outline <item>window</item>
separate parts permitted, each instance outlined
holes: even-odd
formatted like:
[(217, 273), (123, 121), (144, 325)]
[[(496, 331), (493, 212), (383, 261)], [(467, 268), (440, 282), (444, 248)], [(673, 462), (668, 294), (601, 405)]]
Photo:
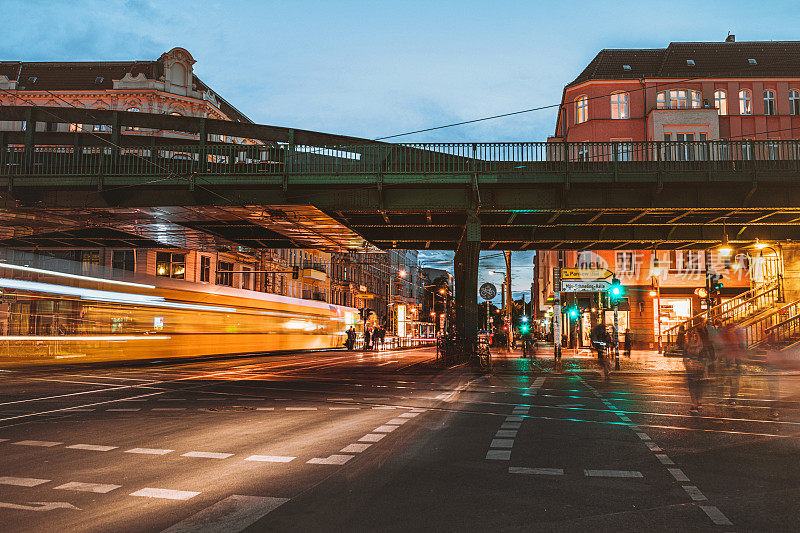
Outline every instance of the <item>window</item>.
[(669, 252), (670, 262), (669, 270), (673, 272), (691, 273), (700, 271), (700, 252), (696, 251), (678, 250), (673, 250)]
[(112, 269), (123, 270), (133, 272), (135, 271), (135, 255), (133, 250), (114, 250), (112, 254)]
[(206, 256), (200, 256), (200, 282), (210, 282), (210, 268), (211, 262), (210, 257)]
[(185, 279), (185, 263), (186, 253), (157, 252), (156, 257), (156, 275), (165, 277), (169, 277), (177, 279)]
[(661, 92), (657, 94), (657, 100), (656, 98), (657, 105), (657, 109), (664, 109), (666, 108), (665, 99), (665, 92)]
[(714, 98), (715, 106), (718, 111), (718, 115), (728, 115), (727, 106), (727, 96), (726, 91), (722, 90), (716, 90), (714, 93)]
[[(140, 127), (136, 126), (127, 126), (126, 125), (125, 130), (134, 131), (138, 131)], [(137, 107), (130, 107), (125, 110), (128, 112), (140, 112), (140, 109)]]
[(94, 132), (105, 132), (109, 131), (109, 127), (107, 125), (101, 124), (94, 124), (92, 125), (91, 126), (91, 131)]
[(757, 63), (756, 59), (752, 58), (749, 58), (748, 61), (749, 64), (752, 65), (756, 65)]
[(700, 91), (690, 90), (691, 100), (691, 107), (694, 109), (698, 109), (702, 107), (702, 96)]
[(631, 71), (631, 66), (627, 64), (623, 64), (622, 66), (623, 70)]
[(694, 142), (695, 138), (693, 133), (678, 133), (675, 138), (679, 143), (677, 147), (677, 160), (682, 161), (690, 161), (694, 160)]
[(633, 150), (631, 139), (611, 139), (612, 145), (612, 155), (614, 161), (630, 161)]
[(763, 90), (764, 110), (764, 115), (776, 115), (775, 98), (775, 92), (771, 90)]
[(585, 96), (579, 96), (576, 100), (576, 124), (579, 124), (588, 121), (588, 97), (584, 95)]
[(743, 139), (740, 143), (740, 150), (741, 160), (753, 160), (753, 144), (752, 139)]
[(686, 62), (687, 66), (691, 66), (694, 67), (696, 63), (695, 62), (693, 59), (686, 59)]
[(677, 89), (668, 91), (668, 101), (670, 109), (683, 109), (688, 107), (688, 98), (687, 91), (682, 89)]
[(251, 268), (247, 267), (242, 267), (241, 288), (244, 289), (250, 289), (250, 277)]
[(635, 272), (634, 257), (634, 252), (630, 251), (616, 251), (616, 261), (615, 272), (618, 274), (632, 274)]
[(234, 264), (231, 262), (219, 261), (217, 264), (217, 284), (226, 286), (233, 287), (233, 272)]
[(800, 115), (800, 91), (796, 90), (791, 90), (789, 94), (789, 111), (791, 115)]
[(628, 105), (629, 95), (625, 92), (618, 93), (611, 94), (611, 119), (625, 119), (629, 118), (629, 109)]
[(752, 115), (752, 97), (750, 91), (746, 89), (739, 90), (739, 110), (741, 115)]
[(83, 275), (94, 276), (98, 276), (98, 268), (100, 264), (100, 254), (99, 250), (83, 250), (78, 252), (79, 259), (81, 264), (81, 272)]

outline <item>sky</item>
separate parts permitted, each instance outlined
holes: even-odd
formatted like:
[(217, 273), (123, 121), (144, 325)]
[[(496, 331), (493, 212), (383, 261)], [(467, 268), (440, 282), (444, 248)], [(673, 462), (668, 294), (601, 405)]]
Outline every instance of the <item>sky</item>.
[[(46, 61), (151, 60), (177, 45), (187, 49), (195, 58), (195, 74), (246, 115), (258, 123), (374, 138), (526, 109), (558, 104), (565, 84), (574, 79), (601, 48), (660, 48), (672, 41), (722, 41), (730, 31), (740, 40), (796, 40), (800, 35), (797, 30), (797, 1), (639, 1), (475, 1), (471, 0), (403, 1), (222, 1), (76, 0), (72, 2), (33, 0), (0, 0), (0, 12), (6, 22), (0, 46), (0, 60)], [(549, 109), (398, 138), (406, 142), (544, 141), (555, 129), (555, 109)], [(511, 284), (516, 293), (530, 290), (522, 268)], [(420, 256), (427, 261), (453, 256), (428, 251)], [(514, 255), (513, 264), (531, 264), (527, 254)]]

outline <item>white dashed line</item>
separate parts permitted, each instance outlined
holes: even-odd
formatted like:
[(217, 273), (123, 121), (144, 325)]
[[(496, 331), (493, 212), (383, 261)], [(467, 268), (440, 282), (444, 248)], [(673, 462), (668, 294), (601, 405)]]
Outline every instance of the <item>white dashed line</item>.
[(188, 452), (181, 455), (183, 457), (205, 458), (220, 459), (224, 459), (232, 456), (235, 454), (229, 453), (207, 452), (193, 451), (192, 452)]
[(269, 462), (288, 463), (297, 458), (296, 457), (286, 456), (279, 456), (257, 455), (252, 455), (244, 459), (246, 461)]
[(31, 487), (43, 484), (51, 481), (46, 479), (28, 478), (24, 478), (4, 476), (0, 476), (0, 485), (11, 485), (18, 486)]
[(490, 448), (512, 448), (514, 443), (514, 439), (505, 439), (499, 438), (501, 439), (494, 439), (491, 441)]
[(153, 408), (152, 411), (183, 411), (187, 409), (188, 408), (183, 407), (179, 407), (177, 408)]
[(338, 465), (343, 465), (355, 456), (351, 455), (333, 454), (326, 458), (313, 458), (307, 461), (308, 464), (315, 464)]
[(387, 435), (383, 434), (376, 434), (370, 433), (365, 435), (359, 439), (359, 442), (368, 442), (372, 443), (377, 442), (384, 438)]
[(51, 447), (63, 444), (63, 442), (44, 441), (32, 440), (25, 440), (11, 443), (15, 445), (28, 446)]
[(140, 448), (135, 448), (124, 451), (126, 453), (140, 454), (159, 455), (164, 455), (172, 452), (175, 450), (167, 449), (162, 449)]
[(640, 432), (636, 432), (636, 435), (642, 440), (646, 441), (651, 439), (647, 434)]
[(564, 475), (564, 470), (556, 468), (538, 468), (516, 467), (509, 467), (509, 473), (516, 474), (541, 475)]
[(500, 429), (518, 429), (521, 427), (521, 423), (515, 422), (506, 422), (501, 425)]
[(176, 500), (186, 500), (198, 495), (200, 492), (187, 491), (153, 488), (145, 488), (129, 494), (132, 496), (136, 496), (152, 498), (156, 498)]
[(495, 437), (514, 438), (517, 436), (517, 430), (501, 430), (503, 429), (496, 431)]
[(94, 445), (92, 444), (76, 444), (72, 445), (66, 446), (66, 448), (73, 449), (93, 451), (100, 451), (104, 452), (119, 448), (116, 446)]
[(327, 401), (354, 401), (354, 398), (328, 398)]
[(654, 443), (650, 441), (646, 442), (645, 443), (651, 451), (658, 452), (663, 451), (661, 448)]
[(715, 525), (733, 525), (731, 521), (715, 506), (700, 505), (699, 507), (706, 513)]
[(378, 410), (393, 410), (397, 408), (394, 406), (376, 406), (371, 409)]
[(54, 489), (63, 490), (69, 490), (85, 492), (99, 493), (104, 494), (121, 487), (120, 485), (76, 482), (69, 482), (56, 487)]
[(505, 419), (506, 422), (521, 422), (525, 419), (521, 416), (507, 416)]
[(96, 410), (93, 408), (71, 408), (66, 410), (66, 412), (91, 412)]
[(667, 455), (663, 454), (656, 454), (656, 456), (662, 464), (667, 465), (673, 465), (675, 464)]
[(346, 453), (359, 453), (364, 451), (371, 446), (371, 444), (363, 443), (355, 443), (349, 445), (339, 451)]
[(361, 408), (359, 407), (329, 407), (330, 410), (358, 410)]
[(690, 481), (689, 479), (681, 469), (677, 468), (669, 468), (667, 469), (670, 473), (677, 481), (682, 482), (686, 482)]
[(221, 531), (232, 533), (240, 532), (290, 499), (284, 498), (262, 497), (239, 495), (232, 495), (210, 506), (166, 529), (161, 533), (215, 533)]
[(395, 418), (388, 421), (387, 424), (394, 425), (402, 425), (409, 421), (406, 419), (399, 418)]
[(258, 411), (274, 411), (275, 408), (273, 407), (259, 407), (255, 409)]
[(696, 486), (684, 485), (683, 488), (692, 500), (697, 501), (707, 501), (707, 498)]
[(606, 477), (629, 478), (642, 478), (643, 476), (640, 472), (636, 471), (614, 470), (584, 470), (585, 475), (588, 477)]
[(510, 456), (511, 452), (510, 450), (496, 450), (490, 449), (487, 453), (485, 458), (491, 460), (510, 460)]
[(373, 430), (373, 432), (378, 433), (389, 433), (394, 431), (399, 426), (391, 425), (381, 425)]
[(403, 418), (413, 418), (419, 415), (419, 413), (413, 412), (407, 412), (409, 413), (404, 413), (400, 415), (399, 416)]
[(319, 409), (316, 407), (286, 407), (287, 412), (288, 411), (315, 411)]
[(106, 409), (107, 412), (132, 412), (139, 411), (142, 409), (140, 408), (113, 408), (111, 409)]

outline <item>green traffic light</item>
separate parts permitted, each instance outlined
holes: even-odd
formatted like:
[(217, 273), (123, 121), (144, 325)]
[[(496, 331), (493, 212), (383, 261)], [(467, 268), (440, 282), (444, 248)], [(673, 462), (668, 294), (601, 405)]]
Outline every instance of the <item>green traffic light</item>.
[(578, 316), (578, 310), (575, 308), (571, 308), (569, 312), (570, 317), (575, 318)]
[(619, 296), (621, 293), (621, 288), (618, 286), (614, 286), (611, 291), (613, 296)]
[(522, 326), (520, 328), (521, 333), (526, 333), (529, 331), (529, 327), (526, 325)]

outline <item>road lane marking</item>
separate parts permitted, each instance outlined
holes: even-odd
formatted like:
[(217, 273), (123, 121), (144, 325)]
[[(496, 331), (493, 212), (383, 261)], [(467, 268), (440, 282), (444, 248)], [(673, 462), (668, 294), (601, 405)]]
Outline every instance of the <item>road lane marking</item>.
[(288, 411), (315, 411), (319, 409), (316, 407), (286, 407), (287, 412)]
[(707, 497), (695, 486), (688, 485), (684, 485), (683, 488), (693, 501), (707, 501)]
[(363, 443), (355, 443), (349, 445), (339, 451), (346, 453), (359, 453), (364, 451), (371, 446), (371, 444)]
[(661, 448), (654, 443), (650, 441), (645, 442), (645, 443), (651, 451), (658, 452), (663, 451)]
[(523, 417), (519, 416), (506, 416), (505, 421), (508, 422), (521, 422), (525, 419)]
[(646, 434), (641, 432), (636, 432), (636, 434), (641, 440), (648, 441), (652, 439)]
[(232, 495), (210, 506), (162, 531), (162, 533), (216, 533), (222, 531), (229, 533), (238, 533), (290, 500), (286, 498), (262, 497), (240, 495)]
[(70, 408), (65, 411), (70, 412), (91, 412), (96, 410), (92, 408), (91, 408)]
[(150, 488), (144, 488), (129, 494), (132, 496), (178, 500), (186, 500), (191, 498), (200, 494), (200, 492), (175, 490), (170, 489)]
[(514, 438), (517, 436), (517, 430), (505, 430), (501, 429), (496, 432), (495, 437), (499, 437)]
[(290, 456), (282, 456), (260, 455), (252, 455), (244, 459), (246, 461), (269, 462), (287, 463), (297, 458)]
[(313, 458), (307, 461), (308, 464), (315, 464), (338, 465), (343, 465), (355, 456), (352, 455), (334, 454), (326, 458)]
[(188, 408), (182, 407), (178, 407), (176, 408), (152, 408), (152, 411), (183, 411), (187, 409)]
[(260, 407), (256, 408), (256, 410), (261, 411), (274, 411), (274, 407)]
[(491, 441), (490, 448), (512, 448), (514, 443), (514, 439), (504, 439), (500, 438), (498, 439), (494, 439)]
[(557, 468), (538, 468), (516, 467), (509, 467), (509, 473), (517, 474), (538, 475), (564, 475), (564, 470)]
[(656, 456), (662, 464), (667, 465), (674, 465), (675, 463), (665, 454), (656, 454)]
[(32, 478), (25, 478), (5, 476), (0, 476), (0, 485), (12, 485), (17, 486), (32, 487), (46, 483), (47, 483), (51, 480), (44, 479)]
[(397, 430), (398, 426), (392, 425), (382, 425), (372, 430), (375, 433), (388, 433), (393, 432), (396, 428)]
[(413, 418), (419, 415), (421, 413), (411, 412), (407, 412), (409, 413), (405, 413), (398, 415), (402, 418)]
[(376, 407), (372, 407), (372, 409), (377, 410), (394, 410), (398, 407), (392, 406), (374, 406)]
[(99, 493), (104, 494), (121, 487), (120, 485), (76, 482), (69, 482), (56, 487), (54, 488), (58, 490), (69, 490), (85, 492)]
[(140, 448), (132, 448), (134, 449), (125, 450), (125, 453), (141, 454), (158, 455), (164, 455), (176, 451), (169, 449), (162, 449)]
[(186, 452), (188, 453), (181, 454), (182, 457), (207, 458), (218, 459), (224, 459), (235, 455), (232, 453), (204, 452), (198, 451)]
[(354, 401), (354, 398), (328, 398), (327, 401)]
[(511, 450), (495, 450), (491, 449), (486, 453), (485, 459), (492, 460), (510, 460)]
[(115, 408), (113, 409), (106, 409), (107, 412), (134, 412), (139, 411), (142, 409), (140, 408)]
[(690, 481), (683, 471), (679, 468), (669, 468), (667, 469), (670, 473), (677, 481), (682, 482), (686, 482)]
[(715, 506), (700, 505), (699, 507), (706, 513), (715, 525), (726, 525), (728, 526), (733, 525), (731, 521)]
[(47, 447), (51, 447), (59, 445), (64, 444), (63, 442), (46, 441), (30, 440), (24, 440), (22, 441), (14, 442), (13, 445), (30, 446)]
[(398, 418), (394, 418), (390, 420), (385, 424), (394, 425), (402, 425), (409, 421), (407, 420), (409, 419)]
[(612, 470), (584, 470), (585, 475), (589, 477), (604, 477), (627, 478), (643, 478), (643, 475), (638, 471)]
[(186, 401), (186, 399), (184, 398), (163, 398), (156, 400), (160, 402), (177, 401)]
[(329, 407), (329, 410), (358, 410), (361, 408), (359, 407)]
[(90, 444), (76, 444), (72, 445), (69, 445), (65, 448), (93, 451), (109, 451), (118, 448), (117, 446), (94, 445)]
[(501, 425), (500, 429), (518, 429), (521, 427), (521, 423), (513, 422), (506, 422)]
[(365, 435), (359, 439), (359, 442), (368, 442), (372, 443), (377, 442), (384, 438), (387, 435), (383, 434), (378, 434), (370, 433)]

